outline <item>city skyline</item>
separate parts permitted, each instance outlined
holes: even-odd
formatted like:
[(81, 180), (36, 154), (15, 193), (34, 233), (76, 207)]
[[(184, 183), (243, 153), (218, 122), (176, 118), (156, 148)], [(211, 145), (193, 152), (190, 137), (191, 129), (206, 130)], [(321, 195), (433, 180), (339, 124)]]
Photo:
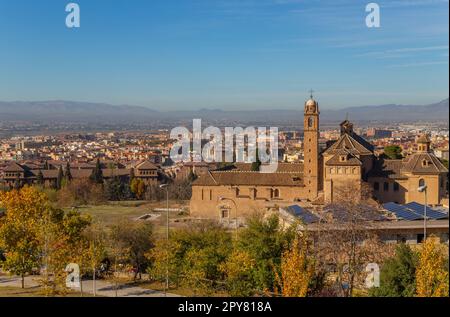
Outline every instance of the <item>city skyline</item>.
[(65, 2), (42, 1), (38, 4), (24, 0), (9, 2), (0, 0), (0, 70), (0, 96), (2, 101), (71, 100), (139, 105), (158, 110), (195, 110), (203, 108), (230, 110), (275, 109), (299, 109), (312, 87), (320, 97), (321, 106), (328, 109), (385, 104), (428, 104), (448, 98), (448, 0), (378, 1), (381, 9), (381, 28), (367, 28), (365, 22), (367, 1), (299, 1), (295, 0), (219, 1), (136, 2), (131, 5), (123, 1), (108, 5), (101, 1), (76, 1), (81, 7), (81, 29), (68, 29), (65, 25)]

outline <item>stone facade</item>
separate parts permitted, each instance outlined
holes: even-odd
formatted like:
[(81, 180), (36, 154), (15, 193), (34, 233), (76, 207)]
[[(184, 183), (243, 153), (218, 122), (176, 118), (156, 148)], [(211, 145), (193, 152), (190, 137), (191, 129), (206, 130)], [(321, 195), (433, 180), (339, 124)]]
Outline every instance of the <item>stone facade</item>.
[(431, 151), (429, 138), (424, 134), (417, 140), (418, 151), (402, 160), (391, 160), (376, 156), (372, 145), (354, 132), (352, 123), (346, 120), (340, 124), (341, 134), (340, 138), (319, 154), (319, 133), (320, 113), (318, 104), (312, 97), (305, 102), (304, 117), (304, 163), (280, 164), (277, 172), (268, 174), (250, 171), (248, 164), (235, 164), (236, 168), (229, 171), (209, 171), (198, 178), (193, 184), (190, 204), (191, 216), (202, 218), (237, 219), (255, 211), (270, 211), (294, 203), (311, 208), (318, 208), (322, 205), (335, 201), (340, 188), (350, 183), (357, 188), (367, 185), (373, 192), (373, 197), (380, 203), (392, 202), (403, 203), (416, 202), (425, 204), (425, 194), (417, 191), (420, 185), (427, 184), (427, 203), (431, 205), (440, 205), (448, 203), (448, 171)]

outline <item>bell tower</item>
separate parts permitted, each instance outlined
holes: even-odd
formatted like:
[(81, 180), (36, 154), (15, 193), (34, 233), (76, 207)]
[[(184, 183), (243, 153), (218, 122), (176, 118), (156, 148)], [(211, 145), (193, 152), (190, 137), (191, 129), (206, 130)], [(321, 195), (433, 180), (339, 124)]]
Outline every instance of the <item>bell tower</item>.
[(308, 195), (308, 199), (312, 200), (318, 196), (319, 188), (319, 117), (320, 115), (318, 103), (313, 99), (313, 91), (311, 91), (310, 99), (305, 102), (304, 117), (304, 170), (304, 180)]

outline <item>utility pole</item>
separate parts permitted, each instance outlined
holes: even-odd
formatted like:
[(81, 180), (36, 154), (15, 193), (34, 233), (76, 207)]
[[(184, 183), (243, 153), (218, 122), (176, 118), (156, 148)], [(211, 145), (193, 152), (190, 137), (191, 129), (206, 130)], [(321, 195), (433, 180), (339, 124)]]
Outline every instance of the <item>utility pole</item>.
[(424, 205), (424, 222), (423, 226), (424, 232), (424, 243), (427, 237), (427, 185), (423, 185), (418, 188), (418, 192), (424, 193), (425, 202)]

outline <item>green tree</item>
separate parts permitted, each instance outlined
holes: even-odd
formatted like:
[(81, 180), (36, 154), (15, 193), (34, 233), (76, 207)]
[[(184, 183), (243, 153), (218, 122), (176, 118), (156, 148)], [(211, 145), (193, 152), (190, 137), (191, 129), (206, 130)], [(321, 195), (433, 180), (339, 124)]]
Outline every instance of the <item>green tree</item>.
[(398, 245), (394, 256), (386, 260), (382, 266), (380, 272), (380, 288), (372, 288), (369, 293), (371, 296), (382, 297), (410, 297), (414, 296), (415, 292), (416, 283), (415, 279), (417, 262), (417, 254), (406, 244), (403, 243)]
[(147, 258), (153, 263), (149, 271), (151, 277), (156, 280), (163, 280), (168, 262), (169, 264), (169, 274), (171, 284), (176, 286), (185, 285), (200, 295), (210, 294), (218, 287), (224, 276), (222, 266), (228, 258), (232, 248), (231, 234), (223, 228), (213, 223), (201, 223), (186, 229), (181, 229), (171, 233), (169, 245), (164, 241), (157, 242), (156, 247), (147, 254)]
[(44, 178), (43, 174), (41, 170), (39, 170), (36, 180), (36, 182), (37, 184), (42, 186), (43, 184), (44, 186)]
[(64, 177), (66, 181), (67, 182), (68, 182), (72, 181), (73, 177), (72, 177), (70, 164), (68, 161), (66, 167)]
[(98, 160), (97, 158), (96, 165), (92, 171), (91, 175), (90, 176), (90, 180), (98, 184), (103, 184), (103, 174), (100, 162), (99, 158)]
[(62, 167), (60, 166), (58, 170), (57, 180), (56, 181), (56, 189), (60, 190), (63, 186), (64, 180), (64, 175)]
[(243, 229), (239, 234), (236, 244), (237, 249), (248, 253), (255, 262), (253, 270), (253, 277), (256, 288), (261, 291), (269, 291), (273, 292), (276, 281), (275, 272), (280, 272), (281, 260), (283, 252), (289, 249), (289, 247), (295, 236), (295, 225), (285, 230), (282, 226), (277, 215), (273, 215), (265, 219), (258, 214), (255, 214), (247, 220), (247, 228)]
[(384, 149), (384, 154), (390, 159), (399, 159), (403, 158), (402, 153), (402, 149), (400, 146), (394, 145), (390, 145), (392, 146), (386, 146)]
[(150, 251), (154, 244), (153, 239), (153, 228), (152, 224), (145, 222), (139, 222), (128, 220), (122, 220), (112, 226), (111, 229), (110, 240), (118, 250), (123, 265), (128, 264), (132, 266), (135, 272), (134, 279), (139, 275), (146, 270), (149, 263), (145, 255)]
[(261, 162), (259, 158), (259, 151), (257, 148), (256, 153), (256, 161), (251, 164), (251, 171), (260, 171)]

